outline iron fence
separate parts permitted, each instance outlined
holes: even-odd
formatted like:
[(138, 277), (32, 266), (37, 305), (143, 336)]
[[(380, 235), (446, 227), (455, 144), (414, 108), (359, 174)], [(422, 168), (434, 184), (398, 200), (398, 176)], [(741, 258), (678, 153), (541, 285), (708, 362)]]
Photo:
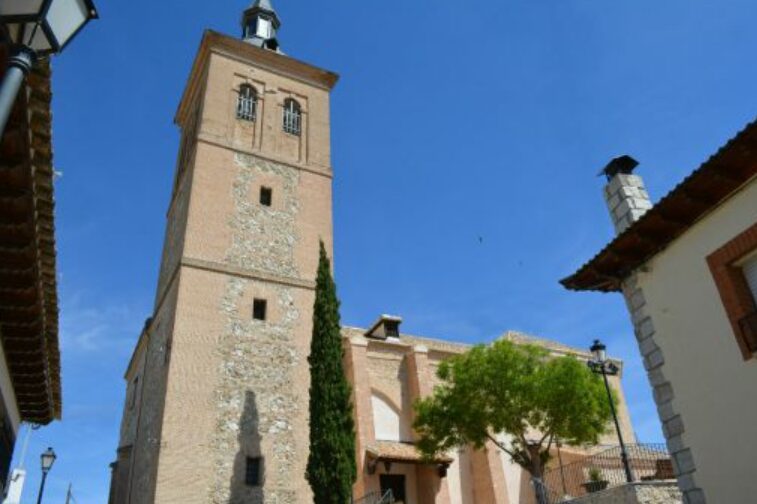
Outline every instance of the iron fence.
[(392, 491), (388, 490), (383, 494), (377, 491), (369, 493), (358, 499), (352, 499), (352, 504), (392, 504), (395, 502), (393, 496)]
[[(627, 480), (622, 461), (620, 447), (615, 446), (567, 464), (558, 466), (546, 471), (543, 477), (544, 486), (548, 489), (550, 504), (556, 504), (591, 493), (626, 484)], [(634, 481), (646, 481), (675, 479), (672, 463), (666, 446), (662, 444), (632, 444), (625, 447)]]

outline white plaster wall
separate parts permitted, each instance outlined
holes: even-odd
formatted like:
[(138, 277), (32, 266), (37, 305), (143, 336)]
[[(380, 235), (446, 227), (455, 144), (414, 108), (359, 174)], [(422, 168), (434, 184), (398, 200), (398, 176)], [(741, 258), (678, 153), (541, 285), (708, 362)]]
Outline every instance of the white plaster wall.
[(447, 478), (450, 500), (450, 504), (474, 504), (473, 496), (472, 479), (470, 460), (466, 450), (452, 450), (447, 454), (454, 459), (447, 472)]
[[(512, 504), (516, 504), (520, 502), (520, 496), (522, 476), (522, 470), (521, 466), (512, 461), (511, 457), (503, 451), (499, 450), (505, 472), (505, 478), (507, 487), (509, 503)], [(499, 436), (499, 441), (506, 445), (510, 445), (512, 438), (507, 435), (503, 434)]]
[(504, 470), (505, 470), (505, 478), (507, 485), (508, 496), (510, 504), (516, 504), (520, 502), (521, 487), (523, 470), (521, 466), (512, 461), (508, 454), (501, 453)]
[(6, 357), (0, 344), (0, 391), (5, 404), (14, 434), (18, 433), (20, 422), (20, 415), (14, 390), (9, 373)]
[(410, 430), (408, 423), (400, 414), (399, 410), (383, 398), (374, 393), (371, 398), (374, 420), (375, 439), (383, 441), (412, 441)]
[(697, 484), (703, 489), (709, 503), (753, 502), (757, 491), (757, 473), (754, 466), (754, 453), (757, 446), (755, 431), (757, 424), (757, 360), (743, 361), (706, 260), (707, 256), (757, 221), (757, 180), (753, 182), (714, 212), (703, 219), (647, 264), (649, 271), (638, 276), (657, 332), (655, 339), (665, 357), (664, 372), (674, 388), (674, 407), (682, 416), (685, 430), (682, 441), (691, 448), (697, 469), (695, 476)]

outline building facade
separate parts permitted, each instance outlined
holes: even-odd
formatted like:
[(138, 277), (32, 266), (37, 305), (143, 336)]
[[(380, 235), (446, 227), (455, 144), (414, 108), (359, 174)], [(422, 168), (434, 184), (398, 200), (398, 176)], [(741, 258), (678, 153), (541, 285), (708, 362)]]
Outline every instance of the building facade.
[[(475, 450), (469, 447), (453, 451), (429, 463), (422, 460), (414, 445), (416, 438), (412, 428), (415, 400), (430, 394), (439, 382), (436, 371), (441, 361), (471, 349), (469, 345), (400, 333), (397, 326), (401, 318), (383, 316), (369, 329), (345, 327), (343, 331), (345, 350), (345, 370), (352, 385), (356, 424), (358, 476), (354, 491), (355, 496), (390, 490), (402, 502), (417, 504), (531, 504), (535, 502), (529, 474), (490, 442), (483, 450)], [(591, 358), (589, 353), (554, 342), (511, 331), (501, 336), (517, 344), (529, 344), (545, 347), (553, 357), (570, 356), (586, 361)], [(619, 376), (610, 376), (610, 382), (619, 399), (619, 421), (624, 438), (629, 443), (636, 442)], [(586, 456), (590, 449), (564, 447), (561, 456), (565, 464)], [(609, 429), (599, 442), (605, 446), (618, 444), (615, 432)], [(558, 460), (556, 455), (548, 467), (554, 467)]]
[[(308, 448), (308, 365), (319, 241), (332, 253), (332, 172), (330, 154), (329, 97), (338, 76), (281, 54), (276, 34), (280, 21), (269, 1), (258, 0), (244, 13), (242, 40), (209, 31), (204, 36), (175, 119), (182, 136), (153, 314), (146, 322), (126, 372), (127, 390), (116, 462), (112, 465), (111, 504), (303, 503), (313, 500), (305, 475)], [(398, 323), (382, 319), (371, 331), (344, 328), (346, 370), (353, 385), (357, 421), (359, 474), (355, 497), (391, 487), (409, 503), (521, 503), (522, 475), (496, 451), (454, 453), (431, 464), (422, 464), (412, 444), (412, 400), (431, 392), (438, 361), (467, 347), (399, 335)], [(633, 439), (626, 409), (622, 408), (623, 422)]]
[(753, 502), (757, 493), (757, 483), (751, 460), (757, 444), (751, 430), (757, 423), (757, 404), (753, 399), (757, 373), (757, 212), (757, 123), (749, 125), (653, 207), (639, 177), (633, 173), (636, 163), (628, 157), (616, 159), (605, 170), (609, 180), (604, 193), (619, 234), (609, 245), (562, 284), (571, 289), (620, 292), (625, 296), (668, 444), (685, 500), (689, 504)]

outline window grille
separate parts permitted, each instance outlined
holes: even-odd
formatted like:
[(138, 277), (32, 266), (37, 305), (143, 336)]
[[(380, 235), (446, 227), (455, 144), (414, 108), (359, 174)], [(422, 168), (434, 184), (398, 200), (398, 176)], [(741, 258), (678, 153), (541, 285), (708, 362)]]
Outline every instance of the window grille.
[(245, 84), (240, 87), (237, 105), (237, 114), (236, 112), (237, 119), (252, 122), (256, 120), (257, 98), (257, 94), (255, 90), (252, 86)]
[(298, 102), (292, 99), (285, 99), (284, 105), (283, 130), (287, 133), (300, 136), (301, 132), (301, 108)]

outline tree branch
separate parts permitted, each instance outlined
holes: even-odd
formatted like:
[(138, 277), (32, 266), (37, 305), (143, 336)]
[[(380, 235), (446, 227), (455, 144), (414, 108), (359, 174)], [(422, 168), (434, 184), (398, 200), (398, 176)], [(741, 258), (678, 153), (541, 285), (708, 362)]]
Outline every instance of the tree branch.
[(548, 443), (547, 448), (547, 452), (549, 452), (551, 448), (552, 443), (554, 439), (554, 433), (550, 434)]
[(505, 447), (506, 446), (491, 435), (491, 434), (487, 433), (486, 435), (489, 440), (491, 441), (499, 448), (509, 455), (511, 458), (515, 458), (516, 456), (513, 452)]

